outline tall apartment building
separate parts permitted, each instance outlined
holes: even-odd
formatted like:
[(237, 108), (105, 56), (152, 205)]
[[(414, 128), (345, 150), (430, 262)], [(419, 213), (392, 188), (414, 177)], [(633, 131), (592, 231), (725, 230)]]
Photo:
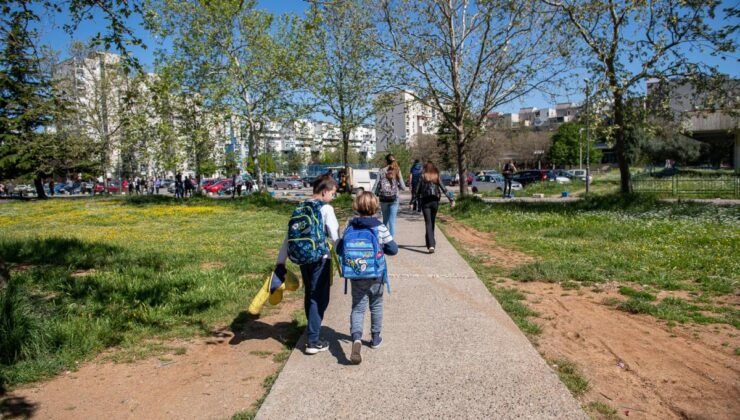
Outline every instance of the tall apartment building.
[(386, 111), (377, 113), (375, 122), (377, 139), (376, 146), (377, 153), (387, 151), (391, 144), (404, 144), (409, 145), (413, 144), (415, 136), (425, 134), (436, 134), (441, 118), (440, 113), (435, 109), (420, 102), (408, 91), (403, 91), (396, 93), (390, 94), (392, 98), (391, 105)]

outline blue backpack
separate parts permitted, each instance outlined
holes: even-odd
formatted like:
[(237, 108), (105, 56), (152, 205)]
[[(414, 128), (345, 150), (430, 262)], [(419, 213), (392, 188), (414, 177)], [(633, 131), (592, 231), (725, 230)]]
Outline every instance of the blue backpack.
[(390, 288), (388, 282), (385, 257), (380, 243), (377, 234), (376, 228), (370, 229), (356, 229), (349, 225), (344, 233), (343, 242), (339, 256), (342, 276), (346, 279), (352, 280), (382, 278), (390, 293)]
[(325, 255), (329, 252), (328, 245), (326, 240), (325, 225), (319, 209), (324, 205), (320, 202), (311, 200), (307, 200), (299, 205), (294, 211), (290, 219), (288, 226), (288, 256), (292, 262), (298, 265), (304, 265), (318, 262)]

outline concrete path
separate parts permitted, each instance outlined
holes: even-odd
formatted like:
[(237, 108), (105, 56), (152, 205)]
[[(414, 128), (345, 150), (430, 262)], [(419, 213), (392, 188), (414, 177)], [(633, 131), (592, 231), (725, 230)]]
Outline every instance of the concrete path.
[[(304, 341), (299, 342), (257, 415), (258, 419), (378, 418), (389, 419), (430, 418), (489, 418), (574, 419), (587, 418), (576, 401), (476, 276), (473, 271), (438, 230), (437, 237), (437, 253), (428, 255), (424, 246), (423, 218), (402, 212), (398, 219), (397, 240), (402, 249), (396, 257), (389, 257), (391, 294), (386, 294), (382, 348), (373, 350), (364, 345), (361, 365), (350, 365), (349, 319), (352, 295), (343, 295), (343, 280), (335, 282), (328, 311), (325, 316), (322, 336), (331, 343), (329, 351), (311, 356), (303, 355)], [(365, 340), (369, 335), (369, 311), (366, 315)]]

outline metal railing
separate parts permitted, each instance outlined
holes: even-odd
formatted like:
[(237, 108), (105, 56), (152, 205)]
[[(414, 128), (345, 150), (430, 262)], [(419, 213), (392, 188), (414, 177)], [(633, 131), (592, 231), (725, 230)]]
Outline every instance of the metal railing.
[(633, 191), (641, 193), (655, 194), (660, 196), (681, 197), (710, 198), (740, 198), (740, 176), (736, 175), (732, 176), (710, 177), (690, 177), (678, 175), (664, 178), (645, 176), (637, 176), (632, 179)]

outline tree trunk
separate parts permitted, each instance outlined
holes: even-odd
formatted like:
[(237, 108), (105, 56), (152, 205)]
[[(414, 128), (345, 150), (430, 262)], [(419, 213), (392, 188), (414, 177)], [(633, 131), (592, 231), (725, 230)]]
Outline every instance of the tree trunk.
[(459, 128), (455, 128), (456, 132), (456, 143), (458, 170), (460, 184), (459, 185), (461, 197), (467, 195), (467, 162), (465, 150), (465, 144), (466, 140), (465, 136), (464, 127), (461, 122)]
[(42, 175), (41, 173), (37, 173), (35, 178), (34, 179), (34, 184), (37, 194), (37, 198), (40, 199), (46, 199), (48, 198), (45, 193), (43, 186), (43, 180)]
[(349, 145), (349, 141), (350, 131), (342, 131), (342, 156), (345, 173), (345, 177), (347, 185), (346, 186), (346, 191), (351, 193), (352, 188), (351, 183), (349, 166), (348, 155)]
[(259, 161), (259, 151), (257, 133), (253, 123), (250, 122), (249, 134), (250, 144), (250, 148), (252, 155), (252, 159), (254, 167), (255, 181), (257, 184), (259, 192), (267, 192), (267, 189), (263, 182), (261, 169)]
[(631, 177), (629, 169), (629, 163), (625, 151), (626, 150), (625, 143), (624, 106), (623, 99), (621, 93), (614, 93), (614, 114), (615, 136), (615, 151), (618, 162), (620, 173), (620, 192), (624, 194), (628, 194), (632, 192), (631, 183)]

